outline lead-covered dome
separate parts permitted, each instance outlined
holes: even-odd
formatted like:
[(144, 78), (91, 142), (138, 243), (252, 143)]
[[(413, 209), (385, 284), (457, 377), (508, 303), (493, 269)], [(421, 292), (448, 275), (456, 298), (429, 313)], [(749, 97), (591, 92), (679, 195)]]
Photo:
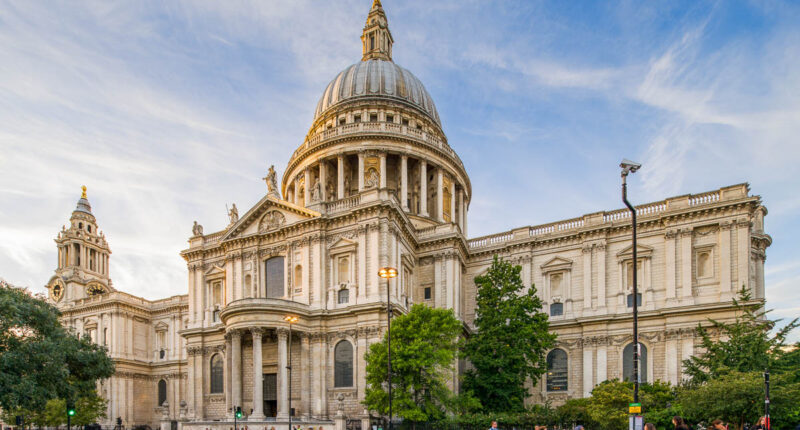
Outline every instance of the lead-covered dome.
[(378, 58), (371, 58), (351, 65), (338, 74), (327, 86), (317, 105), (314, 118), (314, 122), (327, 111), (341, 103), (358, 99), (389, 99), (403, 103), (420, 110), (441, 126), (439, 116), (432, 98), (419, 79), (409, 71), (391, 61)]

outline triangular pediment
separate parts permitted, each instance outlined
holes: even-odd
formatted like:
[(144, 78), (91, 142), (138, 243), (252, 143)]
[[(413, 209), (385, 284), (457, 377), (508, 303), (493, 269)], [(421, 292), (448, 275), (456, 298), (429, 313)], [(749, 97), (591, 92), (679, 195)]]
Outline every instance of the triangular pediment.
[(220, 266), (214, 265), (212, 267), (207, 270), (206, 269), (205, 275), (206, 277), (216, 275), (224, 274), (225, 272), (224, 268)]
[[(647, 245), (637, 244), (637, 258), (648, 257), (652, 256), (653, 248)], [(632, 254), (633, 246), (629, 245), (621, 250), (616, 254), (619, 259), (623, 259), (632, 258)]]
[(339, 248), (352, 247), (357, 245), (357, 242), (353, 240), (346, 238), (341, 238), (334, 242), (331, 246), (330, 244), (329, 249), (335, 249)]
[(572, 261), (561, 257), (556, 256), (549, 260), (545, 263), (540, 266), (543, 269), (555, 269), (570, 268), (573, 263)]
[(273, 196), (266, 195), (236, 222), (229, 227), (221, 239), (221, 241), (246, 236), (271, 232), (300, 221), (320, 216), (320, 213), (291, 203), (277, 198)]
[(163, 331), (168, 330), (168, 325), (162, 321), (159, 321), (154, 327), (155, 331)]

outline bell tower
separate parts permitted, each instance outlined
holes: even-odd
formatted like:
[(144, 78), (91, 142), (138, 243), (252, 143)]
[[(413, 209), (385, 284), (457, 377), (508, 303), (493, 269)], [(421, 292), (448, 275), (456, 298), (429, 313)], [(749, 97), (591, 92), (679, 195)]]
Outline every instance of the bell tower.
[(374, 0), (366, 21), (361, 38), (363, 54), (362, 61), (373, 59), (392, 61), (391, 55), (393, 40), (391, 33), (388, 27), (388, 23), (386, 15), (382, 7), (380, 0)]
[(58, 305), (111, 291), (112, 289), (109, 273), (110, 249), (103, 233), (98, 230), (96, 219), (92, 212), (90, 203), (87, 198), (86, 187), (82, 185), (82, 193), (77, 205), (70, 218), (69, 227), (62, 227), (55, 240), (58, 250), (58, 259), (55, 274), (48, 283), (49, 297)]

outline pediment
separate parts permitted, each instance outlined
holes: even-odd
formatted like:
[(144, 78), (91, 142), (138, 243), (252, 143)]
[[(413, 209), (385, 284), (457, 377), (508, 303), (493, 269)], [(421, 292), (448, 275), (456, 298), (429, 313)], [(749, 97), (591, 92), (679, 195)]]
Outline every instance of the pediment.
[(328, 247), (330, 255), (337, 254), (345, 252), (349, 252), (354, 251), (357, 247), (358, 243), (356, 241), (346, 238), (341, 238)]
[[(654, 248), (646, 245), (637, 244), (637, 258), (647, 258), (651, 257)], [(630, 259), (632, 258), (633, 245), (629, 245), (621, 250), (616, 255), (619, 260)]]
[(272, 232), (297, 222), (320, 216), (320, 213), (277, 198), (273, 196), (267, 195), (243, 215), (239, 220), (229, 227), (221, 239), (223, 241), (239, 237)]
[(162, 321), (159, 321), (154, 327), (155, 331), (164, 331), (168, 330), (168, 325)]
[(549, 260), (545, 263), (540, 266), (543, 272), (558, 270), (570, 269), (573, 263), (571, 260), (556, 256)]
[(223, 275), (225, 274), (225, 270), (220, 266), (214, 265), (205, 272), (205, 276), (207, 277), (217, 275)]

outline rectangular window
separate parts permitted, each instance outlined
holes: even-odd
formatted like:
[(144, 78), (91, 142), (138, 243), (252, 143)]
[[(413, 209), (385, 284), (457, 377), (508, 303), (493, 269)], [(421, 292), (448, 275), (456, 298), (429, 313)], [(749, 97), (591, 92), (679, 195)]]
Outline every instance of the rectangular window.
[[(628, 294), (627, 297), (627, 307), (632, 309), (633, 305), (633, 294)], [(637, 293), (637, 307), (641, 307), (642, 305), (642, 295), (641, 293)]]
[(554, 303), (550, 305), (550, 315), (553, 316), (559, 316), (563, 315), (563, 304), (561, 303)]
[(349, 290), (347, 289), (343, 289), (338, 292), (338, 304), (345, 304), (349, 303)]
[(338, 123), (340, 125), (344, 125), (346, 122), (346, 118), (342, 117), (343, 118), (339, 118)]
[(386, 115), (386, 122), (394, 123), (394, 116), (392, 115)]
[(377, 122), (378, 120), (378, 115), (376, 114), (371, 114), (370, 117), (370, 122)]
[(361, 122), (362, 117), (360, 116), (362, 115), (355, 115), (354, 118), (354, 122), (357, 123)]
[(402, 125), (407, 126), (409, 125), (409, 120), (407, 118), (403, 118), (402, 121)]
[(267, 298), (279, 298), (283, 297), (285, 293), (284, 278), (284, 257), (273, 257), (265, 261), (266, 287)]
[(424, 299), (426, 300), (430, 300), (432, 297), (432, 291), (431, 287), (428, 287), (424, 288)]

